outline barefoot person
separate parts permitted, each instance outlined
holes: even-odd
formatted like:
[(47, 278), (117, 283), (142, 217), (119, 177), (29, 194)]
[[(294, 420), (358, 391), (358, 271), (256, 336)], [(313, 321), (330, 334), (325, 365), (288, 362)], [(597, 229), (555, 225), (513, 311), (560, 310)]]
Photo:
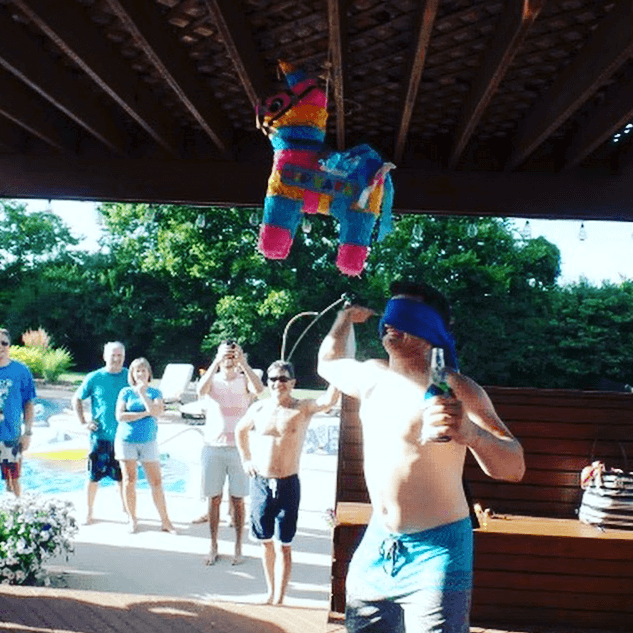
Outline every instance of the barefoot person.
[[(120, 466), (114, 455), (114, 442), (117, 426), (115, 411), (117, 399), (120, 391), (127, 386), (127, 369), (124, 368), (125, 348), (121, 342), (107, 342), (103, 351), (104, 367), (88, 374), (72, 398), (72, 406), (80, 423), (90, 429), (90, 451), (88, 456), (87, 511), (85, 524), (93, 524), (93, 509), (99, 482), (106, 476), (117, 482), (125, 512), (121, 483), (122, 477)], [(92, 420), (88, 423), (85, 417), (83, 403), (87, 398), (91, 400)]]
[[(340, 392), (331, 387), (321, 398), (300, 400), (293, 398), (292, 393), (295, 384), (293, 367), (289, 362), (275, 361), (267, 370), (271, 398), (253, 404), (236, 429), (236, 439), (244, 469), (250, 477), (251, 521), (251, 536), (262, 543), (263, 567), (268, 589), (267, 604), (282, 604), (291, 573), (291, 544), (296, 531), (300, 497), (299, 466), (302, 447), (311, 418), (316, 413), (330, 409), (337, 401)], [(279, 546), (275, 548), (273, 536), (277, 538)]]
[[(389, 362), (373, 361), (360, 362), (345, 357), (345, 344), (353, 325), (370, 319), (374, 311), (355, 305), (341, 311), (320, 347), (318, 372), (344, 393), (360, 400), (365, 477), (373, 509), (372, 519), (351, 561), (346, 582), (347, 597), (346, 630), (367, 632), (468, 633), (472, 578), (472, 527), (461, 475), (467, 450), (471, 451), (484, 471), (493, 478), (515, 481), (521, 480), (525, 467), (522, 448), (497, 415), (487, 393), (471, 379), (459, 373), (450, 330), (450, 308), (444, 296), (426, 284), (392, 283), (392, 295), (380, 323), (380, 334)], [(431, 382), (430, 364), (433, 347), (443, 347), (449, 367), (447, 381), (453, 394), (424, 399)]]
[(130, 520), (130, 532), (135, 533), (139, 530), (136, 509), (137, 462), (141, 463), (151, 490), (152, 498), (161, 520), (161, 530), (175, 534), (175, 530), (169, 519), (162, 485), (157, 438), (157, 418), (165, 411), (161, 392), (149, 385), (153, 377), (151, 366), (145, 358), (136, 358), (130, 365), (128, 373), (128, 386), (120, 391), (116, 406), (116, 417), (119, 424), (115, 439), (115, 455), (122, 465), (125, 504)]
[(261, 380), (250, 366), (242, 349), (234, 340), (222, 341), (218, 348), (216, 357), (200, 380), (197, 390), (199, 396), (203, 399), (206, 416), (205, 425), (203, 429), (204, 443), (201, 457), (203, 482), (203, 496), (208, 497), (208, 512), (211, 542), (209, 555), (205, 559), (205, 564), (214, 565), (218, 559), (218, 537), (222, 494), (227, 478), (231, 518), (235, 533), (235, 547), (232, 565), (240, 564), (242, 557), (242, 541), (244, 517), (244, 498), (248, 493), (248, 479), (242, 467), (235, 440), (235, 427), (253, 402), (264, 390)]
[(21, 473), (22, 455), (29, 448), (34, 417), (34, 400), (36, 396), (33, 378), (29, 369), (23, 364), (10, 358), (11, 339), (8, 330), (0, 328), (0, 467), (7, 491), (20, 497), (21, 489), (19, 478)]

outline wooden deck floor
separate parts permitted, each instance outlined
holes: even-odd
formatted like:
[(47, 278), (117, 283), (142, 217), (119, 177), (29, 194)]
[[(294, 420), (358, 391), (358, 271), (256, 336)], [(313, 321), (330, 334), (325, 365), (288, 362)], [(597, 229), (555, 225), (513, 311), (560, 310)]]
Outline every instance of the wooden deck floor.
[[(116, 593), (45, 588), (1, 586), (0, 591), (0, 633), (107, 633), (221, 633), (344, 633), (344, 625), (340, 623), (327, 623), (327, 611), (323, 609), (230, 603), (226, 602), (207, 603), (188, 599)], [(580, 633), (578, 629), (498, 624), (493, 627), (471, 626), (471, 633)], [(582, 633), (608, 633), (592, 629)]]
[(263, 605), (224, 603), (209, 604), (204, 602), (177, 598), (59, 589), (3, 586), (0, 590), (0, 633), (99, 633), (211, 633), (326, 633), (327, 610), (292, 607), (274, 607)]

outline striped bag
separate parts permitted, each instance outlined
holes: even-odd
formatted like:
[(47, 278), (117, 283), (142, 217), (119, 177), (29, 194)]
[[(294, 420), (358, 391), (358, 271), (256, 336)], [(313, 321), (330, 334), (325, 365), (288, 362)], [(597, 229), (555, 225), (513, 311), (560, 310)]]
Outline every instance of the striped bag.
[(581, 522), (600, 527), (606, 527), (622, 529), (633, 529), (633, 472), (629, 472), (627, 456), (623, 446), (618, 441), (623, 457), (623, 469), (611, 467), (607, 467), (603, 461), (593, 461), (596, 441), (592, 449), (591, 464), (583, 469), (581, 473), (581, 486), (584, 491), (578, 514)]

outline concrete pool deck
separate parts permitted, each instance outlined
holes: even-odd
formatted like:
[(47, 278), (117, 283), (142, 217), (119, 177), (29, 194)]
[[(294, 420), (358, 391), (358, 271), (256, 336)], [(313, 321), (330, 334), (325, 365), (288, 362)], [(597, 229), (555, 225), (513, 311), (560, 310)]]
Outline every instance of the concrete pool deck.
[[(245, 529), (242, 565), (231, 566), (235, 530), (228, 525), (226, 494), (222, 505), (219, 547), (221, 558), (213, 567), (203, 564), (210, 544), (208, 524), (192, 524), (192, 520), (204, 512), (205, 504), (197, 494), (197, 474), (191, 476), (195, 480), (184, 493), (166, 493), (168, 512), (177, 531), (176, 535), (161, 532), (157, 513), (148, 490), (138, 490), (138, 512), (140, 532), (129, 534), (117, 486), (100, 487), (95, 504), (95, 524), (81, 525), (75, 541), (75, 552), (68, 560), (54, 559), (48, 565), (55, 587), (73, 589), (175, 597), (201, 600), (255, 603), (262, 602), (265, 594), (265, 584), (260, 557), (260, 546), (250, 541)], [(331, 553), (331, 529), (326, 520), (326, 511), (334, 506), (337, 455), (318, 451), (302, 455), (300, 475), (302, 486), (302, 496), (298, 532), (293, 543), (293, 570), (285, 603), (290, 606), (329, 608)], [(200, 453), (200, 436), (194, 426), (185, 423), (177, 412), (172, 409), (159, 424), (159, 446), (179, 460), (188, 460), (192, 468)], [(56, 498), (68, 499), (74, 504), (80, 524), (86, 513), (85, 492), (53, 493)], [(84, 432), (70, 412), (57, 415), (51, 422), (55, 429), (67, 428), (74, 433)], [(38, 388), (38, 398), (70, 398), (73, 389)], [(338, 427), (338, 417), (315, 415), (311, 427)]]

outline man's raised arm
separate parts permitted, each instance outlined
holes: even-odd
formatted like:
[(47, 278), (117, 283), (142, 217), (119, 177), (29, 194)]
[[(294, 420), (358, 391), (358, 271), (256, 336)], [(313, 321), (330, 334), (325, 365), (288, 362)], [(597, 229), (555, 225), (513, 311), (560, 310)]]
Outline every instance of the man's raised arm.
[(354, 397), (360, 397), (362, 373), (359, 368), (363, 365), (354, 359), (346, 358), (346, 345), (354, 323), (362, 323), (375, 314), (373, 310), (359, 306), (353, 305), (340, 311), (328, 334), (324, 339), (319, 349), (318, 373), (332, 385), (347, 395)]

